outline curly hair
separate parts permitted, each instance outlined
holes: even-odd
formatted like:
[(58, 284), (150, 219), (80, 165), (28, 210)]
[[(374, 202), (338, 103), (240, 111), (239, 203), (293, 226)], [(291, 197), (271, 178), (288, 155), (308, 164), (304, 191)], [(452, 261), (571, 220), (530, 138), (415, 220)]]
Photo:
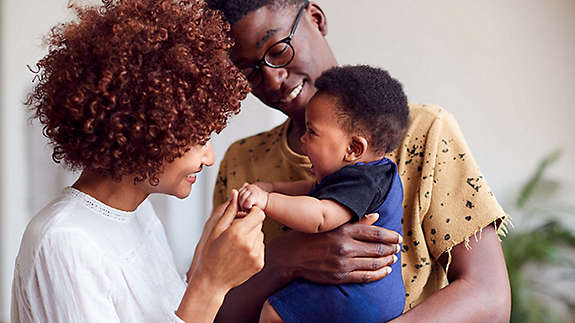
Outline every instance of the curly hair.
[(225, 19), (232, 25), (253, 11), (265, 6), (269, 6), (275, 8), (281, 8), (291, 6), (300, 5), (309, 0), (206, 0), (210, 8), (221, 11), (224, 15)]
[(391, 151), (399, 145), (405, 134), (409, 121), (409, 110), (407, 98), (402, 89), (402, 85), (385, 70), (365, 65), (336, 67), (326, 70), (316, 81), (315, 85), (319, 93), (324, 93), (335, 97), (342, 126), (350, 133), (361, 133), (366, 135), (375, 152), (383, 154)]
[(53, 146), (52, 158), (57, 163), (61, 161), (73, 170), (87, 169), (119, 181), (124, 175), (135, 175), (134, 182), (149, 180), (150, 184), (157, 185), (162, 166), (180, 157), (195, 144), (206, 144), (212, 132), (219, 132), (226, 126), (229, 115), (240, 113), (240, 102), (249, 93), (249, 86), (243, 75), (235, 68), (228, 55), (233, 43), (228, 34), (230, 27), (217, 11), (210, 10), (203, 0), (104, 0), (101, 7), (70, 6), (77, 15), (76, 20), (53, 27), (47, 38), (48, 54), (39, 61), (35, 78), (36, 84), (26, 102), (43, 126), (43, 132)]

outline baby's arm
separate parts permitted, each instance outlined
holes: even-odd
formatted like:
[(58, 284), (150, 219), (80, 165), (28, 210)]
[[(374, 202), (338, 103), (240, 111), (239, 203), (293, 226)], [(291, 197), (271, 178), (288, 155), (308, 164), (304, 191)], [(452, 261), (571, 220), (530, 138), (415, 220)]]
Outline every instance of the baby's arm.
[[(299, 180), (301, 181), (283, 182), (256, 182), (253, 184), (259, 187), (263, 190), (267, 192), (275, 192), (284, 194), (289, 195), (303, 195), (308, 193), (312, 190), (313, 186), (313, 181)], [(248, 183), (244, 183), (243, 188), (249, 185)]]
[(253, 206), (257, 206), (264, 211), (267, 202), (268, 195), (265, 192), (269, 193), (274, 192), (290, 195), (303, 195), (311, 191), (313, 187), (313, 182), (304, 180), (299, 181), (287, 182), (256, 182), (253, 184), (245, 183), (239, 190), (239, 204), (244, 210), (248, 210)]
[[(274, 192), (267, 192), (263, 189), (271, 189), (269, 186), (262, 189), (259, 185), (253, 184), (245, 185), (240, 189), (240, 204), (243, 208), (248, 209), (255, 205), (263, 209), (266, 214), (281, 223), (293, 229), (301, 232), (312, 233), (323, 232), (331, 230), (347, 222), (352, 219), (353, 213), (348, 209), (342, 205), (334, 201), (328, 199), (322, 200), (308, 196), (291, 196)], [(289, 190), (284, 190), (284, 192), (294, 192)], [(275, 184), (273, 188), (275, 191)]]

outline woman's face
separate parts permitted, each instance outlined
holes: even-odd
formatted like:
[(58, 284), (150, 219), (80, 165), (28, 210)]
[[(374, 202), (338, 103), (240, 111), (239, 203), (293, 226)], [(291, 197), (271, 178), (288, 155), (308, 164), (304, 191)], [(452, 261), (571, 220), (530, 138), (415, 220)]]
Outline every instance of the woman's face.
[(163, 172), (159, 176), (159, 183), (156, 187), (148, 184), (151, 189), (151, 193), (161, 193), (171, 195), (183, 199), (190, 195), (192, 185), (196, 182), (196, 174), (200, 172), (204, 166), (211, 166), (215, 161), (215, 156), (209, 141), (204, 145), (194, 145), (181, 157), (176, 159), (172, 162), (165, 165)]

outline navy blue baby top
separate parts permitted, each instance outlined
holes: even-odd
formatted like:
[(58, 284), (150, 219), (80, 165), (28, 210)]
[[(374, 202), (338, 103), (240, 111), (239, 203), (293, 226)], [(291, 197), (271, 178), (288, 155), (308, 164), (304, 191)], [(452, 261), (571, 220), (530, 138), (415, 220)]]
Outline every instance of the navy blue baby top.
[[(269, 298), (270, 303), (286, 323), (311, 322), (349, 323), (353, 322), (372, 323), (389, 321), (402, 313), (405, 302), (405, 290), (401, 273), (401, 254), (397, 253), (398, 261), (392, 265), (392, 272), (381, 280), (369, 283), (332, 285), (318, 284), (302, 279), (293, 282), (278, 291)], [(401, 220), (403, 213), (403, 190), (396, 165), (388, 158), (383, 159), (365, 164), (361, 163), (345, 167), (325, 177), (309, 195), (321, 199), (331, 199), (350, 209), (354, 214), (355, 220), (375, 211), (379, 214), (379, 220), (373, 224), (401, 233), (402, 229)]]

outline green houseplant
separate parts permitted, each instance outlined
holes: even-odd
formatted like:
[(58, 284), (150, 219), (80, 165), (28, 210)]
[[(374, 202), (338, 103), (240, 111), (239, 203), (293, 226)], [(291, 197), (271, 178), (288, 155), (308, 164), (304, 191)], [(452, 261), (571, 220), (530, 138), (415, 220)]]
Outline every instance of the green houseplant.
[[(543, 159), (539, 164), (535, 172), (521, 189), (514, 206), (515, 211), (514, 218), (521, 217), (521, 223), (509, 233), (502, 243), (508, 270), (512, 293), (512, 305), (511, 322), (529, 323), (534, 322), (556, 322), (575, 321), (575, 299), (557, 291), (557, 285), (566, 281), (575, 281), (575, 261), (568, 254), (575, 251), (575, 234), (566, 227), (564, 219), (575, 216), (575, 208), (571, 205), (553, 199), (560, 188), (560, 183), (549, 180), (545, 176), (545, 170), (554, 164), (561, 156), (561, 151), (555, 151)], [(543, 271), (552, 267), (560, 267), (564, 269), (563, 274), (559, 277), (554, 277), (552, 281), (546, 281), (538, 275), (526, 270), (529, 266), (536, 266), (537, 270)], [(541, 302), (542, 296), (563, 309), (563, 316), (553, 310), (556, 306), (550, 306), (549, 302)]]

